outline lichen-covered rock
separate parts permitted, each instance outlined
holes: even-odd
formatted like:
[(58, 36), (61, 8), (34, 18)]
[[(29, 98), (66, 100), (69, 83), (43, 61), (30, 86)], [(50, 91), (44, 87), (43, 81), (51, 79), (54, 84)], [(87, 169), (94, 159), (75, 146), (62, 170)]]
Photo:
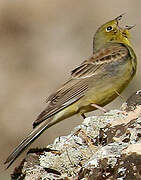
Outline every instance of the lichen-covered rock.
[[(74, 129), (68, 136), (60, 137), (55, 140), (53, 144), (49, 145), (45, 149), (41, 150), (37, 149), (29, 153), (28, 154), (20, 169), (20, 174), (19, 169), (14, 172), (12, 179), (15, 177), (20, 178), (27, 180), (33, 180), (62, 179), (71, 179), (75, 180), (80, 179), (87, 180), (105, 180), (103, 179), (112, 180), (116, 179), (120, 180), (125, 179), (130, 180), (132, 179), (137, 180), (141, 179), (141, 117), (140, 119), (141, 111), (141, 107), (140, 103), (139, 98), (136, 98), (139, 103), (133, 103), (129, 101), (122, 106), (122, 110), (112, 110), (106, 113), (99, 116), (95, 116), (86, 118), (83, 123)], [(135, 108), (131, 108), (132, 103)], [(17, 177), (16, 175), (17, 171), (19, 173)], [(134, 99), (132, 95), (132, 102)], [(136, 97), (138, 95), (135, 93)]]

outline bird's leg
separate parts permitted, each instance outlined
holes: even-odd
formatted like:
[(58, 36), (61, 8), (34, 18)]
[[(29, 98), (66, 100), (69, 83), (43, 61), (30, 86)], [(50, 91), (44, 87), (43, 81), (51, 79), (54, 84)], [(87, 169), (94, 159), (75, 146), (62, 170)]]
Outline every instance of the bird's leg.
[(84, 113), (83, 112), (81, 115), (83, 118), (84, 120), (86, 117)]
[(92, 107), (96, 107), (95, 108), (100, 110), (104, 112), (105, 113), (109, 111), (109, 110), (106, 109), (96, 104), (91, 104)]

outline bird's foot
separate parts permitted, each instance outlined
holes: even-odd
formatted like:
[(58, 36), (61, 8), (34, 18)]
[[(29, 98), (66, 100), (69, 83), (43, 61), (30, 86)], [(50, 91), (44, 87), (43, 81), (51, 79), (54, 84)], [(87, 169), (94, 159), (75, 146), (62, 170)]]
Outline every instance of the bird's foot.
[(96, 104), (91, 104), (92, 107), (96, 107), (95, 108), (100, 110), (104, 112), (105, 113), (110, 111)]

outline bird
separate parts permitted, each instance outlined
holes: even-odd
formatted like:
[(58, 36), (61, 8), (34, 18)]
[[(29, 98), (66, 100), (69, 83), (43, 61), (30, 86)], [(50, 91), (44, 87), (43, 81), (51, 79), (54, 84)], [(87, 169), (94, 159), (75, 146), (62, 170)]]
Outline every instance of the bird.
[(120, 27), (118, 22), (122, 19), (123, 15), (122, 13), (121, 15), (107, 22), (98, 28), (94, 36), (93, 41), (93, 50), (92, 54), (89, 58), (85, 60), (78, 66), (72, 70), (69, 79), (56, 91), (50, 95), (47, 99), (47, 104), (45, 109), (41, 112), (37, 118), (33, 123), (33, 129), (14, 150), (8, 157), (4, 163), (9, 165), (7, 167), (8, 169), (11, 165), (24, 150), (30, 145), (47, 129), (63, 120), (76, 114), (80, 114), (85, 119), (85, 113), (99, 109), (106, 110), (102, 107), (114, 100), (127, 86), (134, 76), (136, 72), (137, 64), (137, 58), (132, 46), (130, 38), (130, 29), (135, 26), (130, 26)]

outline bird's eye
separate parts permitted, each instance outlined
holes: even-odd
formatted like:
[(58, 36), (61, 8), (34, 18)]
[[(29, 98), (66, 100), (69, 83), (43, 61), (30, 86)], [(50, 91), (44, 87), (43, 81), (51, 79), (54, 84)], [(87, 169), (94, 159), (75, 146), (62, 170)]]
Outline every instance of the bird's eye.
[(112, 26), (108, 26), (106, 29), (107, 32), (109, 32), (114, 29), (113, 28)]

